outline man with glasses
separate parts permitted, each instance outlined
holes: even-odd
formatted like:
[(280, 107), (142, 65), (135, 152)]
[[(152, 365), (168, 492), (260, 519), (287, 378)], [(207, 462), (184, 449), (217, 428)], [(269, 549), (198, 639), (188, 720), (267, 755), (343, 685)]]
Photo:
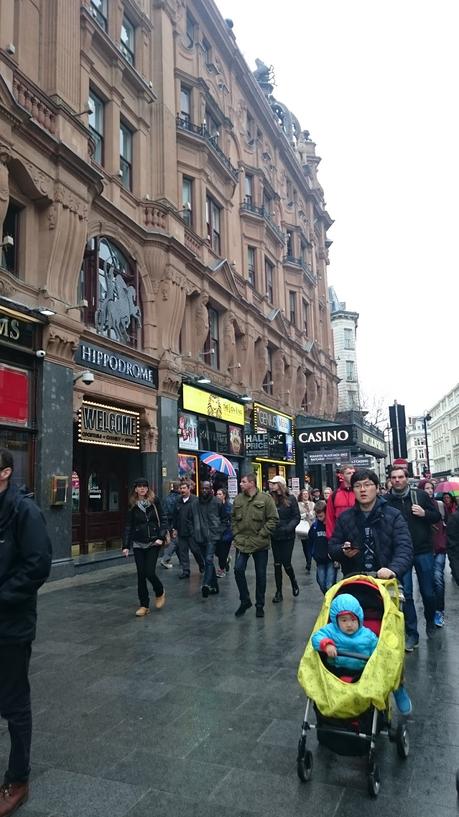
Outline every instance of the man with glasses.
[(413, 561), (413, 545), (407, 524), (401, 512), (388, 505), (384, 499), (378, 495), (379, 479), (373, 471), (365, 469), (354, 472), (351, 479), (351, 487), (356, 499), (354, 507), (342, 513), (337, 520), (334, 532), (329, 542), (329, 553), (332, 560), (340, 563), (344, 576), (362, 572), (374, 572), (378, 578), (385, 579), (395, 577), (400, 578), (411, 569)]
[(27, 800), (32, 727), (31, 701), (28, 674), (32, 642), (35, 637), (37, 610), (37, 591), (49, 575), (51, 564), (51, 545), (42, 513), (29, 496), (10, 483), (14, 465), (13, 457), (7, 449), (0, 449), (0, 714), (8, 723), (11, 745), (8, 767), (0, 791), (0, 817), (7, 817)]
[[(375, 573), (379, 579), (400, 578), (411, 570), (413, 558), (413, 548), (408, 526), (402, 514), (387, 504), (385, 500), (378, 495), (379, 479), (372, 470), (363, 469), (355, 472), (352, 476), (350, 484), (355, 496), (355, 503), (354, 507), (342, 513), (338, 518), (334, 532), (329, 544), (329, 552), (332, 559), (341, 563), (344, 576), (355, 573)], [(395, 700), (400, 713), (407, 717), (412, 711), (411, 700), (402, 683), (394, 693)]]

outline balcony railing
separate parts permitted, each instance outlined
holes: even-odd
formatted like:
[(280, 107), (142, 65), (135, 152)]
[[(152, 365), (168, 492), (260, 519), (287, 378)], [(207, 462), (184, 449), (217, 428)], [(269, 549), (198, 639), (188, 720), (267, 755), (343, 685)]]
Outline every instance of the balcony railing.
[(223, 164), (235, 182), (238, 180), (239, 173), (238, 169), (233, 166), (230, 160), (225, 154), (218, 144), (217, 136), (211, 134), (205, 125), (197, 125), (193, 123), (186, 117), (177, 114), (176, 122), (177, 127), (181, 130), (191, 133), (203, 139), (208, 144), (210, 148)]
[(279, 242), (284, 246), (286, 239), (286, 234), (273, 222), (269, 212), (266, 208), (257, 206), (246, 200), (240, 205), (240, 212), (247, 212), (258, 216), (264, 219), (267, 226), (272, 231)]
[(306, 279), (314, 286), (317, 284), (317, 277), (312, 271), (310, 266), (303, 258), (299, 258), (291, 255), (285, 255), (283, 258), (283, 263), (292, 265), (301, 268)]

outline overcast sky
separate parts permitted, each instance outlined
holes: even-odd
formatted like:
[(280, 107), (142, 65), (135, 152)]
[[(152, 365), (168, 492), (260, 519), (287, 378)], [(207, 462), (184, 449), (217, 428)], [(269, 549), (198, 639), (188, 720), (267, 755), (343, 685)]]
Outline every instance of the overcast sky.
[(423, 413), (459, 381), (459, 294), (458, 261), (459, 137), (457, 103), (459, 92), (459, 0), (313, 0), (284, 0), (280, 3), (260, 0), (216, 0), (223, 16), (232, 18), (237, 42), (252, 71), (257, 57), (275, 68), (275, 97), (290, 107), (316, 144), (316, 152), (323, 158), (318, 171), (329, 213), (335, 222), (328, 235), (333, 241), (328, 276), (341, 301), (360, 314), (358, 330), (358, 364), (361, 387), (370, 402), (405, 403), (407, 414)]

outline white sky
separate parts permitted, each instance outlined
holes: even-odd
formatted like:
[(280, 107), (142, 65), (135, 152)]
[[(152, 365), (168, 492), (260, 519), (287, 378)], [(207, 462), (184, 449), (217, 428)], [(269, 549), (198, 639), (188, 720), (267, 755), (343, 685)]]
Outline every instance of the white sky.
[(221, 13), (233, 20), (237, 43), (252, 71), (257, 57), (275, 68), (275, 97), (286, 104), (298, 118), (303, 129), (308, 129), (322, 160), (318, 171), (329, 213), (335, 222), (328, 234), (332, 241), (328, 279), (349, 309), (359, 312), (358, 359), (360, 386), (370, 402), (392, 403), (394, 398), (405, 405), (407, 415), (424, 412), (459, 381), (457, 316), (459, 307), (458, 262), (459, 133), (457, 105), (459, 85), (459, 2), (455, 0), (313, 0), (282, 0), (216, 0)]

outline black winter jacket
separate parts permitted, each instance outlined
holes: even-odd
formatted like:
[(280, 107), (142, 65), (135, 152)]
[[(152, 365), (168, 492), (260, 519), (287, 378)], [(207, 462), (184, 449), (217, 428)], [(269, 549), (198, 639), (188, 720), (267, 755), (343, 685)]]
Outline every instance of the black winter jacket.
[(447, 552), (453, 577), (453, 578), (459, 586), (459, 509), (449, 516), (447, 524)]
[(271, 541), (277, 543), (281, 543), (294, 541), (295, 535), (295, 530), (300, 521), (301, 517), (297, 500), (292, 494), (287, 495), (288, 504), (284, 504), (284, 501), (277, 502), (275, 497), (275, 503), (279, 518), (278, 524), (275, 529), (271, 534)]
[(18, 643), (31, 641), (35, 638), (36, 626), (37, 591), (46, 580), (50, 572), (52, 549), (44, 518), (41, 511), (28, 494), (11, 484), (0, 496), (0, 644)]
[(185, 503), (181, 496), (176, 503), (172, 519), (172, 526), (177, 532), (179, 538), (195, 538), (195, 534), (200, 530), (200, 522), (198, 505), (199, 499), (194, 495), (190, 495), (189, 499)]
[(136, 504), (129, 510), (127, 520), (124, 536), (124, 547), (131, 550), (133, 542), (146, 543), (153, 542), (157, 539), (164, 540), (168, 526), (167, 522), (167, 518), (163, 511), (160, 501), (156, 497), (151, 504), (147, 507), (145, 512)]
[[(370, 515), (366, 520), (358, 505), (344, 512), (338, 517), (335, 529), (329, 541), (329, 553), (332, 559), (339, 562), (342, 567), (344, 576), (363, 571), (364, 526), (371, 526), (375, 542), (375, 552), (380, 567), (386, 567), (393, 571), (397, 577), (401, 577), (412, 567), (413, 557), (413, 548), (411, 538), (407, 524), (402, 514), (390, 505), (382, 498), (378, 497)], [(351, 558), (344, 555), (342, 547), (345, 541), (349, 541), (355, 547), (359, 548), (360, 552)]]
[(209, 497), (200, 496), (198, 503), (200, 522), (199, 531), (195, 530), (195, 541), (202, 544), (212, 543), (215, 544), (219, 541), (222, 530), (222, 526), (220, 514), (220, 504), (215, 496), (210, 495)]
[[(426, 492), (420, 489), (411, 489), (406, 497), (402, 497), (392, 490), (384, 496), (388, 504), (401, 512), (407, 521), (413, 544), (414, 555), (426, 553), (433, 553), (433, 538), (432, 525), (440, 521), (441, 515), (433, 500), (429, 496)], [(416, 494), (416, 504), (420, 505), (425, 511), (425, 517), (420, 517), (416, 516), (411, 513), (412, 501), (411, 495), (413, 490)]]

